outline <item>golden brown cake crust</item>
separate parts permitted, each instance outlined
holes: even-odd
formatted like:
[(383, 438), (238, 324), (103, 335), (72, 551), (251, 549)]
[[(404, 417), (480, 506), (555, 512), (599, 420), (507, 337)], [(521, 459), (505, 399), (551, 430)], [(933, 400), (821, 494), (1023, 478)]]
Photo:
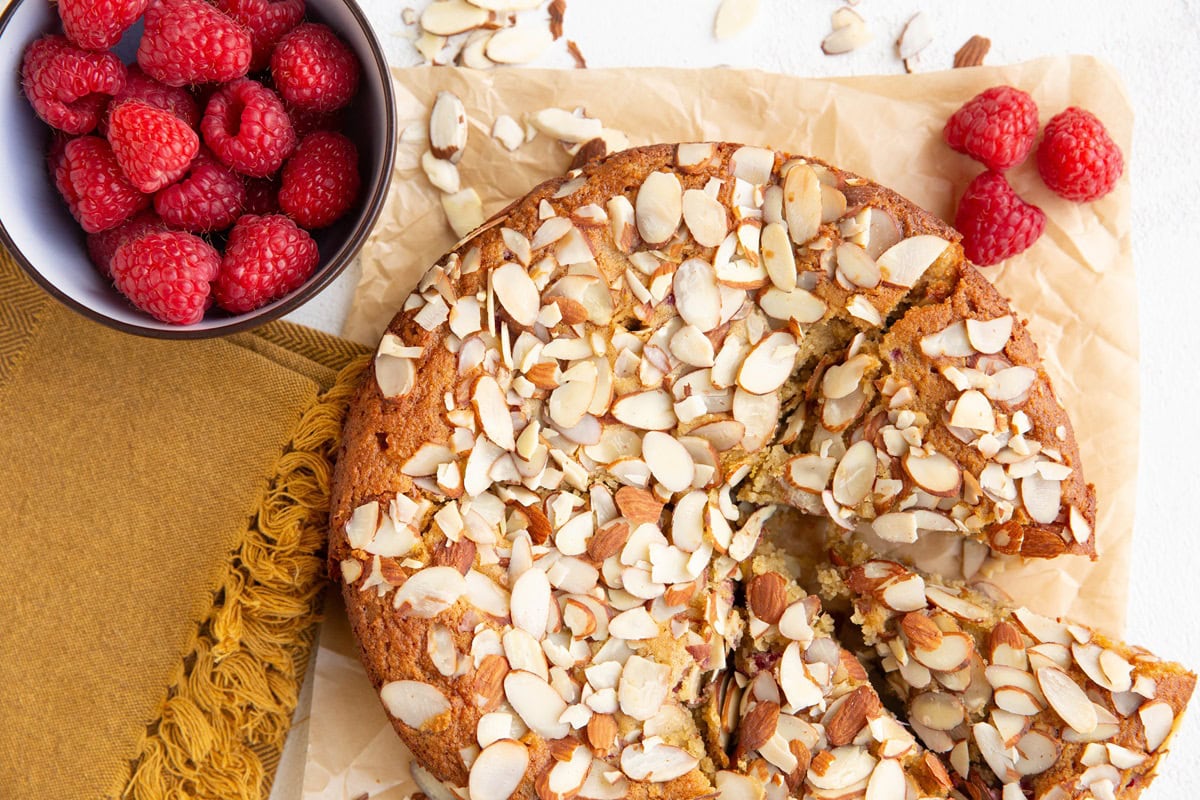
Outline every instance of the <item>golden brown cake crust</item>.
[[(648, 250), (637, 227), (624, 245), (608, 232), (615, 211), (606, 204), (617, 195), (634, 201), (652, 174), (673, 175), (684, 193), (720, 183), (713, 193), (731, 219), (736, 219), (734, 192), (745, 189), (731, 174), (731, 160), (751, 149), (720, 143), (701, 164), (678, 164), (682, 156), (673, 144), (630, 150), (543, 184), (484, 225), (450, 254), (419, 288), (425, 297), (395, 316), (384, 342), (397, 351), (380, 355), (402, 361), (407, 378), (398, 396), (384, 396), (376, 366), (365, 377), (349, 410), (333, 485), (329, 554), (331, 574), (339, 580), (366, 671), (377, 690), (393, 687), (401, 699), (388, 705), (392, 724), (422, 765), (436, 777), (460, 788), (471, 781), (470, 763), (479, 758), (480, 720), (504, 700), (513, 655), (504, 652), (481, 677), (483, 661), (497, 657), (479, 640), (518, 628), (512, 615), (481, 611), (473, 593), (482, 579), (508, 597), (511, 563), (506, 549), (475, 542), (456, 531), (451, 537), (428, 517), (438, 502), (468, 498), (458, 471), (444, 478), (451, 484), (435, 502), (432, 474), (408, 475), (402, 469), (429, 444), (446, 445), (464, 428), (447, 410), (465, 410), (485, 426), (477, 392), (484, 372), (477, 366), (463, 374), (459, 355), (444, 346), (449, 339), (462, 346), (441, 317), (420, 318), (435, 303), (476, 296), (491, 304), (494, 270), (522, 261), (532, 274), (540, 264), (521, 252), (545, 224), (547, 206), (555, 218), (570, 218), (592, 252), (596, 274), (610, 285), (618, 285), (630, 268), (627, 250)], [(778, 329), (798, 344), (798, 381), (814, 379), (816, 364), (827, 349), (841, 354), (858, 333), (877, 343), (882, 329), (912, 345), (922, 336), (961, 319), (987, 319), (1012, 313), (1004, 299), (963, 259), (955, 231), (888, 189), (813, 159), (799, 160), (776, 154), (769, 168), (771, 183), (778, 188), (783, 168), (807, 176), (807, 190), (834, 206), (833, 220), (822, 206), (812, 240), (795, 248), (796, 271), (809, 295), (827, 309), (815, 323), (790, 319)], [(733, 655), (747, 630), (754, 634), (756, 618), (749, 610), (726, 608), (731, 620), (713, 621), (713, 607), (723, 605), (714, 583), (699, 577), (674, 617), (689, 633), (666, 628), (633, 650), (671, 668), (676, 693), (712, 671), (698, 667), (687, 636), (708, 637)], [(871, 220), (897, 226), (892, 241), (942, 241), (913, 280), (859, 285), (834, 274), (833, 244), (869, 241), (875, 230), (864, 231)], [(628, 796), (686, 798), (712, 794), (715, 769), (704, 750), (705, 733), (694, 720), (680, 719), (676, 735), (646, 736), (646, 747), (670, 746), (670, 757), (701, 762), (670, 780), (628, 780)], [(1065, 462), (1075, 467), (1062, 492), (1063, 510), (1074, 506), (1090, 526), (1094, 518), (1094, 499), (1078, 468), (1078, 454), (1067, 418), (1041, 370), (1024, 408), (1036, 436), (1054, 435)], [(660, 327), (674, 324), (676, 294), (647, 303), (627, 290), (616, 293), (611, 318), (630, 325), (622, 334), (646, 337)], [(529, 731), (519, 736), (529, 763), (512, 796), (562, 800), (543, 784), (551, 769), (574, 756), (554, 757), (545, 738)], [(430, 599), (430, 614), (412, 612), (427, 600), (422, 596), (395, 607), (412, 578), (446, 567), (476, 584), (467, 590), (447, 572), (437, 573), (456, 587), (445, 605)], [(1044, 557), (1066, 552), (1092, 554), (1091, 541), (1072, 544), (1060, 523), (1056, 552), (1027, 547), (1047, 526), (1023, 526), (994, 548)], [(564, 319), (541, 327), (554, 338), (611, 334), (579, 302), (554, 300), (563, 315), (584, 313), (585, 319)], [(717, 457), (713, 467), (717, 476), (766, 474), (775, 468), (739, 443)], [(534, 548), (550, 546), (547, 514), (513, 496), (504, 501), (504, 514), (516, 514)], [(668, 279), (688, 256), (719, 257), (677, 232), (658, 252)], [(1038, 365), (1036, 349), (1021, 324), (1016, 324), (1003, 352), (1013, 364)], [(715, 349), (734, 334), (763, 341), (748, 320), (729, 318), (709, 333)], [(413, 518), (412, 541), (395, 554), (380, 554), (375, 537), (400, 530)], [(769, 786), (785, 780), (776, 762), (761, 756), (745, 763), (748, 772)], [(515, 333), (535, 329), (497, 299), (494, 319)], [(836, 672), (819, 705), (836, 705), (855, 685)], [(930, 403), (957, 394), (943, 379), (915, 381)], [(778, 415), (793, 413), (802, 403), (801, 394), (790, 384), (776, 393)], [(936, 439), (938, 447), (973, 468), (972, 453), (960, 440)], [(909, 777), (931, 794), (946, 791), (930, 783), (929, 768), (911, 767)], [(678, 426), (677, 432), (688, 435), (720, 416), (710, 412)], [(619, 714), (629, 747), (639, 747), (639, 725)], [(873, 744), (864, 719), (859, 732), (874, 753), (890, 744), (877, 733)], [(567, 753), (581, 742), (591, 747), (586, 728), (571, 728)], [(548, 625), (566, 626), (558, 588)], [(735, 559), (722, 555), (721, 569), (734, 581), (743, 573)], [(809, 780), (820, 782), (830, 759), (850, 755), (824, 753)], [(369, 531), (352, 534), (358, 512), (369, 506)], [(770, 280), (752, 286), (744, 304), (772, 289)], [(583, 554), (575, 560), (603, 569), (605, 559)], [(743, 705), (752, 710), (771, 693), (749, 695)], [(646, 272), (644, 291), (654, 290), (658, 273)], [(771, 683), (785, 683), (779, 666), (772, 666)], [(925, 760), (915, 744), (902, 758)], [(603, 223), (595, 224), (594, 210), (609, 207)], [(605, 491), (620, 485), (605, 472)], [(401, 707), (417, 724), (402, 721), (396, 709)], [(798, 721), (808, 712), (790, 702)], [(619, 774), (615, 753), (608, 763)], [(733, 525), (745, 524), (746, 509)], [(485, 562), (484, 551), (500, 557)], [(821, 737), (812, 746), (829, 746)]]

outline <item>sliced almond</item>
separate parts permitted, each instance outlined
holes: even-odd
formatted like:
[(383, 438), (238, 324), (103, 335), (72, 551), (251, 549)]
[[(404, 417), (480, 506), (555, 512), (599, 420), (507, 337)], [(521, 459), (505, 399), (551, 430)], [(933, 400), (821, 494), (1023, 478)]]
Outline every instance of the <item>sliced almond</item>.
[(737, 373), (737, 384), (752, 394), (765, 394), (776, 391), (785, 383), (792, 373), (798, 349), (795, 337), (786, 332), (778, 331), (765, 337), (750, 350)]
[(822, 457), (817, 455), (800, 455), (789, 460), (785, 474), (789, 482), (797, 488), (810, 493), (818, 494), (826, 489), (837, 463), (833, 458)]
[(670, 666), (636, 655), (629, 657), (622, 670), (618, 690), (618, 701), (622, 712), (636, 720), (645, 721), (654, 716), (661, 708), (671, 687), (670, 678), (671, 671)]
[(471, 800), (509, 800), (523, 780), (529, 766), (530, 758), (528, 750), (524, 744), (511, 739), (502, 739), (483, 749), (475, 759), (470, 768), (467, 790)]
[(773, 171), (776, 158), (774, 151), (758, 147), (741, 147), (733, 153), (730, 159), (730, 169), (734, 176), (752, 185), (763, 185), (769, 182)]
[(990, 49), (991, 43), (990, 39), (977, 35), (973, 35), (955, 53), (953, 64), (953, 68), (962, 68), (982, 65)]
[(879, 592), (879, 597), (885, 605), (895, 611), (906, 612), (914, 611), (927, 608), (924, 580), (918, 575), (910, 574), (891, 581), (884, 586)]
[(683, 143), (678, 145), (676, 151), (676, 164), (684, 172), (697, 172), (710, 163), (715, 153), (715, 145), (709, 141), (700, 143)]
[(695, 464), (688, 450), (673, 436), (652, 429), (644, 437), (643, 452), (645, 461), (656, 481), (671, 492), (679, 492), (691, 487), (695, 472)]
[(913, 287), (931, 265), (937, 261), (951, 244), (940, 237), (924, 234), (902, 240), (888, 249), (877, 258), (882, 280), (893, 285), (908, 287)]
[(1175, 724), (1175, 717), (1173, 709), (1167, 702), (1159, 700), (1144, 704), (1138, 712), (1142, 725), (1147, 751), (1152, 753), (1157, 751), (1168, 739)]
[(949, 422), (953, 426), (987, 433), (991, 433), (995, 427), (995, 416), (992, 408), (985, 395), (977, 390), (968, 390), (961, 395), (955, 403)]
[(411, 728), (420, 729), (428, 722), (449, 711), (450, 703), (443, 693), (434, 686), (420, 681), (402, 680), (385, 683), (380, 690), (381, 700), (389, 713)]
[(671, 395), (663, 390), (648, 390), (620, 396), (612, 405), (611, 413), (614, 418), (630, 427), (642, 430), (663, 431), (673, 429), (677, 423)]
[(784, 292), (789, 292), (796, 288), (797, 272), (795, 257), (787, 230), (781, 223), (769, 223), (762, 229), (760, 240), (761, 253), (765, 269), (775, 287)]
[(796, 164), (788, 172), (783, 184), (783, 194), (784, 213), (790, 238), (795, 244), (805, 244), (817, 235), (821, 222), (821, 185), (814, 170), (806, 164)]
[(487, 57), (494, 62), (502, 64), (524, 64), (536, 60), (549, 47), (553, 40), (549, 30), (526, 25), (508, 28), (498, 31), (488, 40), (485, 50)]
[(467, 188), (451, 194), (443, 194), (440, 199), (448, 221), (456, 236), (463, 237), (480, 227), (484, 222), (482, 203), (477, 192), (472, 188)]
[(493, 124), (491, 135), (505, 147), (509, 152), (516, 151), (525, 141), (524, 132), (519, 123), (511, 116), (504, 114), (497, 116)]
[(502, 449), (510, 451), (516, 448), (512, 419), (503, 390), (492, 376), (483, 375), (477, 381), (471, 398), (482, 428), (487, 436)]
[(931, 358), (937, 358), (942, 356), (957, 357), (973, 356), (975, 352), (967, 337), (965, 326), (960, 322), (956, 322), (941, 331), (924, 336), (920, 341), (920, 346), (922, 353)]
[(507, 262), (494, 270), (491, 275), (492, 289), (502, 308), (517, 324), (526, 327), (532, 326), (536, 320), (540, 304), (540, 298), (537, 288), (526, 269), (514, 262)]
[(643, 240), (653, 246), (665, 243), (676, 233), (682, 217), (682, 188), (678, 178), (671, 172), (652, 172), (643, 182), (637, 194), (635, 205), (637, 228)]
[(821, 49), (827, 55), (837, 55), (853, 51), (869, 43), (873, 39), (873, 35), (860, 17), (857, 22), (852, 22), (836, 28), (822, 40)]
[(915, 514), (908, 512), (894, 512), (881, 515), (872, 521), (872, 531), (884, 541), (896, 543), (912, 543), (917, 541), (918, 535), (918, 528)]
[[(468, 135), (467, 117), (463, 103), (456, 95), (447, 91), (439, 91), (431, 112), (429, 127), (429, 140), (433, 157), (455, 164), (460, 160), (467, 143)], [(462, 0), (449, 0), (445, 2), (431, 4), (429, 10), (445, 6), (462, 6), (471, 7)]]
[(795, 288), (786, 292), (772, 286), (764, 292), (759, 299), (760, 307), (772, 318), (782, 320), (792, 320), (801, 324), (810, 324), (822, 320), (827, 310), (827, 304), (815, 295), (801, 288)]
[(694, 326), (702, 332), (707, 332), (717, 327), (721, 320), (721, 296), (712, 267), (709, 263), (701, 259), (693, 258), (685, 261), (677, 268), (671, 281), (677, 310), (685, 322)]
[(456, 569), (451, 567), (435, 566), (420, 570), (410, 576), (396, 592), (393, 598), (393, 605), (401, 614), (421, 618), (431, 618), (453, 606), (466, 592), (466, 582), (462, 574)]
[(572, 143), (584, 143), (598, 138), (602, 133), (603, 125), (600, 119), (577, 116), (569, 111), (558, 108), (544, 108), (530, 115), (529, 122), (539, 131), (562, 141)]
[(1035, 473), (1021, 479), (1020, 484), (1022, 502), (1026, 511), (1034, 521), (1043, 524), (1053, 523), (1059, 516), (1061, 509), (1061, 482), (1056, 480), (1047, 480)]
[(1038, 684), (1048, 703), (1055, 711), (1072, 729), (1081, 734), (1088, 734), (1096, 729), (1098, 722), (1097, 714), (1094, 706), (1086, 694), (1071, 677), (1057, 667), (1048, 666), (1037, 669), (1036, 674)]
[(881, 281), (881, 272), (879, 266), (863, 248), (851, 242), (842, 242), (835, 251), (838, 273), (852, 286), (868, 289), (875, 288)]
[(487, 23), (489, 16), (487, 10), (461, 0), (442, 0), (426, 7), (420, 18), (420, 26), (425, 32), (442, 36), (451, 36), (479, 27)]
[(452, 162), (435, 157), (431, 152), (426, 151), (421, 158), (421, 166), (431, 184), (440, 191), (447, 193), (454, 193), (459, 191), (461, 187), (458, 170)]
[(1010, 338), (1013, 328), (1013, 317), (1009, 314), (986, 321), (967, 319), (965, 323), (967, 337), (974, 349), (981, 353), (988, 354), (995, 354), (1003, 350)]
[(948, 457), (936, 452), (925, 455), (918, 454), (916, 450), (910, 450), (905, 456), (902, 462), (907, 473), (924, 491), (937, 496), (951, 496), (957, 493), (962, 483), (962, 474), (958, 465)]
[(745, 30), (753, 20), (758, 11), (759, 0), (722, 0), (715, 19), (714, 28), (714, 35), (719, 40), (731, 39)]
[(962, 723), (965, 717), (965, 709), (960, 699), (953, 694), (942, 692), (925, 692), (912, 698), (909, 703), (909, 709), (912, 720), (925, 727), (937, 731), (951, 731)]
[(842, 458), (833, 476), (832, 487), (834, 499), (843, 506), (854, 508), (866, 498), (875, 482), (876, 472), (876, 453), (873, 443), (862, 439), (850, 447)]
[(906, 61), (914, 58), (933, 41), (933, 27), (930, 16), (922, 12), (917, 12), (906, 24), (897, 42), (898, 57)]
[(545, 572), (539, 569), (531, 568), (522, 573), (512, 585), (510, 602), (513, 624), (529, 633), (536, 639), (541, 639), (545, 634), (548, 621), (550, 605), (553, 601), (551, 595), (551, 586)]
[(722, 243), (728, 233), (728, 220), (725, 206), (705, 192), (698, 189), (689, 189), (682, 194), (682, 214), (683, 220), (696, 242), (704, 247), (716, 247)]
[(620, 763), (621, 769), (629, 778), (639, 781), (648, 781), (652, 783), (663, 783), (682, 777), (697, 767), (699, 760), (682, 749), (671, 745), (647, 742), (627, 746), (621, 752)]
[(974, 651), (973, 643), (970, 637), (965, 633), (953, 632), (944, 634), (941, 641), (935, 648), (927, 649), (916, 647), (912, 649), (912, 657), (929, 669), (939, 672), (955, 672), (967, 666)]

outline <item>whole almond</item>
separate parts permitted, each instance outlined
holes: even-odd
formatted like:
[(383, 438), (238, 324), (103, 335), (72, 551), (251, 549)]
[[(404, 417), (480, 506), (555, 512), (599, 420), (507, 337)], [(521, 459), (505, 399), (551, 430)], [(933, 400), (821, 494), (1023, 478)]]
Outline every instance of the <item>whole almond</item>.
[(870, 686), (860, 686), (849, 694), (826, 724), (826, 734), (830, 744), (836, 747), (850, 744), (866, 724), (868, 719), (877, 714), (881, 707), (878, 697)]
[(586, 729), (588, 741), (598, 755), (608, 753), (615, 741), (618, 731), (617, 724), (613, 716), (606, 714), (593, 714), (588, 723)]
[(647, 490), (629, 486), (624, 486), (615, 493), (615, 502), (622, 515), (635, 526), (645, 523), (657, 524), (663, 508), (663, 503), (659, 501)]
[(746, 589), (750, 610), (761, 620), (770, 624), (774, 624), (778, 622), (787, 606), (786, 581), (778, 572), (767, 572), (752, 578)]
[(473, 686), (473, 697), (477, 707), (484, 712), (489, 712), (498, 707), (503, 694), (503, 681), (509, 670), (508, 663), (504, 657), (497, 654), (490, 654), (484, 657), (476, 671)]
[(623, 548), (629, 537), (630, 531), (629, 524), (620, 520), (615, 520), (597, 531), (587, 542), (587, 553), (597, 564), (618, 553)]
[(910, 649), (932, 650), (937, 648), (942, 640), (942, 632), (931, 618), (922, 613), (914, 611), (906, 614), (901, 621), (901, 628), (910, 645)]
[(758, 702), (742, 719), (738, 728), (738, 742), (737, 749), (740, 754), (745, 754), (757, 749), (766, 743), (774, 734), (777, 728), (780, 712), (779, 704), (771, 702)]

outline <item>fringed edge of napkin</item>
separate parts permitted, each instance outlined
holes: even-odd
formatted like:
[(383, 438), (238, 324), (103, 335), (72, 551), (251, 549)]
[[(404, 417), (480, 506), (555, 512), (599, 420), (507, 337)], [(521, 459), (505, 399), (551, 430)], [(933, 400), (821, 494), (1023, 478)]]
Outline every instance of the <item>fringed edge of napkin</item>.
[(344, 413), (369, 357), (360, 355), (340, 370), (333, 385), (304, 412), (261, 493), (238, 546), (230, 554), (226, 573), (206, 618), (201, 621), (173, 674), (159, 718), (147, 726), (127, 770), (112, 795), (133, 800), (181, 800), (185, 798), (222, 798), (226, 800), (259, 800), (266, 797), (290, 726), (319, 618), (325, 537), (333, 459), (340, 442)]

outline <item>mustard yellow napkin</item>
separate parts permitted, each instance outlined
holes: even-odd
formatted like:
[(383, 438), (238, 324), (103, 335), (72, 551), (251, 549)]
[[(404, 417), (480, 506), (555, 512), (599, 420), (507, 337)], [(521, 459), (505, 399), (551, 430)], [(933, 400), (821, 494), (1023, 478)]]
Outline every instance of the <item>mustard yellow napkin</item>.
[(0, 511), (5, 519), (6, 606), (0, 619), (0, 796), (30, 800), (74, 798), (266, 798), (294, 707), (317, 620), (330, 472), (346, 403), (365, 360), (360, 346), (285, 322), (215, 341), (155, 341), (112, 331), (68, 311), (42, 292), (0, 253)]

